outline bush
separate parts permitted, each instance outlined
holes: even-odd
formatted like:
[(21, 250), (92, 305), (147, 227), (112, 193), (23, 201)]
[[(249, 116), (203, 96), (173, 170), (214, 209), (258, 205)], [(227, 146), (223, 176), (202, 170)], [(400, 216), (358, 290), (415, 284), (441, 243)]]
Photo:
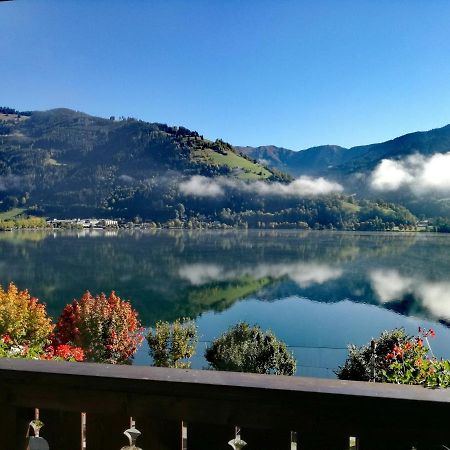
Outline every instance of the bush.
[[(433, 388), (446, 388), (450, 387), (450, 361), (446, 360), (438, 360), (433, 353), (428, 338), (436, 335), (432, 329), (426, 330), (419, 328), (419, 336), (410, 339), (405, 343), (394, 347), (386, 356), (389, 366), (384, 375), (384, 381), (392, 383), (422, 385)], [(425, 340), (428, 346), (423, 345)]]
[(154, 365), (160, 367), (183, 368), (189, 368), (191, 363), (185, 360), (191, 358), (195, 353), (197, 341), (197, 328), (194, 322), (187, 318), (181, 318), (172, 323), (164, 321), (158, 321), (154, 329), (150, 329), (147, 338), (149, 349), (149, 354), (153, 359)]
[(405, 344), (410, 339), (406, 334), (404, 329), (395, 329), (391, 331), (384, 331), (379, 338), (372, 340), (375, 351), (374, 353), (371, 343), (359, 347), (351, 344), (348, 349), (348, 356), (343, 366), (338, 368), (335, 372), (338, 378), (344, 380), (371, 381), (376, 381), (380, 382), (384, 381), (384, 377), (383, 373), (388, 369), (389, 362), (386, 358), (387, 354), (396, 346)]
[(81, 348), (68, 345), (61, 345), (54, 347), (50, 345), (44, 348), (39, 345), (30, 346), (26, 344), (14, 344), (9, 335), (0, 336), (0, 357), (15, 358), (32, 359), (61, 360), (75, 362), (80, 362), (84, 360), (84, 353)]
[(80, 347), (76, 347), (66, 344), (60, 344), (55, 347), (53, 346), (48, 346), (45, 350), (45, 354), (41, 355), (41, 359), (52, 360), (62, 360), (74, 362), (79, 362), (83, 361), (85, 357), (84, 352)]
[(94, 296), (87, 292), (79, 300), (75, 300), (70, 304), (66, 306), (58, 321), (55, 339), (56, 344), (67, 344), (82, 347), (87, 360), (91, 361), (122, 364), (130, 362), (143, 338), (141, 325), (136, 313), (129, 302), (123, 300), (113, 292), (107, 298), (104, 293)]
[[(371, 380), (391, 383), (421, 385), (434, 388), (441, 387), (450, 387), (450, 360), (438, 360), (433, 354), (428, 338), (434, 337), (435, 333), (432, 329), (426, 330), (419, 328), (419, 335), (414, 337), (406, 335), (403, 329), (399, 329), (388, 332), (383, 332), (379, 339), (374, 340), (375, 346), (367, 345), (359, 348), (354, 346), (349, 347), (349, 356), (343, 367), (339, 368), (337, 374), (340, 379), (363, 380)], [(428, 346), (424, 345), (425, 340)]]
[(37, 298), (31, 297), (27, 290), (21, 291), (11, 282), (6, 291), (0, 285), (0, 336), (6, 336), (12, 345), (24, 345), (32, 347), (42, 348), (49, 343), (50, 337), (54, 327), (51, 320), (48, 316), (46, 310), (45, 305), (40, 303)]
[(225, 333), (221, 336), (213, 341), (211, 345), (205, 350), (205, 357), (211, 367), (217, 370), (282, 375), (294, 375), (296, 370), (296, 362), (293, 356), (288, 350), (286, 344), (275, 337), (271, 331), (264, 332), (257, 326), (251, 327), (248, 323), (242, 322), (232, 327)]

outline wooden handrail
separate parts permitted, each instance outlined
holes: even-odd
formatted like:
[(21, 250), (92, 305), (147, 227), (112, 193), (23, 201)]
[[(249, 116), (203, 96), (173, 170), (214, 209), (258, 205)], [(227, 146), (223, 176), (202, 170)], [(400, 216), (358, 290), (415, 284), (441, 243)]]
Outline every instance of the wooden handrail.
[(12, 359), (0, 359), (0, 439), (7, 434), (15, 419), (10, 417), (36, 407), (45, 411), (71, 414), (85, 412), (93, 417), (105, 417), (104, 421), (119, 417), (135, 417), (139, 428), (139, 420), (177, 422), (184, 421), (191, 425), (222, 427), (231, 430), (237, 423), (242, 427), (244, 439), (246, 430), (261, 430), (298, 431), (299, 435), (356, 436), (366, 437), (364, 448), (368, 448), (368, 438), (372, 443), (382, 436), (390, 436), (391, 446), (401, 432), (402, 442), (449, 442), (450, 390), (431, 390), (423, 387), (348, 381), (210, 371), (174, 369), (136, 366), (121, 366), (87, 363), (74, 363)]

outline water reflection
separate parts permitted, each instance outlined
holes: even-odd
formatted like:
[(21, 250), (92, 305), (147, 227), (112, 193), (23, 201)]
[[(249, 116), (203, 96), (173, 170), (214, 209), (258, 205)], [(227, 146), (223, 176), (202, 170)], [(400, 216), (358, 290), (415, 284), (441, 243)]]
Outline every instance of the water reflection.
[(109, 232), (80, 230), (67, 232), (21, 232), (0, 234), (0, 284), (13, 280), (47, 302), (51, 314), (58, 315), (65, 303), (88, 289), (94, 292), (116, 290), (120, 295), (132, 299), (146, 326), (160, 319), (173, 319), (181, 315), (196, 317), (207, 311), (224, 311), (236, 302), (249, 297), (271, 302), (295, 296), (323, 303), (336, 303), (344, 300), (375, 305), (407, 315), (450, 323), (450, 262), (449, 258), (450, 236), (414, 234), (373, 234), (280, 231), (231, 231), (223, 232), (160, 230), (144, 232), (113, 231)]
[(413, 298), (416, 307), (421, 307), (431, 316), (446, 322), (450, 322), (450, 282), (446, 281), (429, 281), (425, 280), (421, 277), (407, 277), (400, 275), (398, 271), (394, 270), (386, 271), (380, 270), (371, 272), (371, 279), (374, 290), (381, 302), (395, 302), (406, 298), (409, 296)]
[(186, 279), (193, 285), (201, 285), (213, 282), (237, 279), (246, 276), (256, 279), (268, 277), (275, 279), (281, 279), (287, 277), (295, 282), (300, 287), (305, 288), (317, 284), (322, 284), (330, 280), (338, 279), (342, 274), (342, 270), (325, 264), (311, 263), (302, 263), (268, 264), (258, 264), (254, 267), (243, 267), (239, 270), (228, 270), (222, 266), (214, 264), (210, 265), (202, 264), (185, 265), (179, 269), (179, 273), (180, 277)]

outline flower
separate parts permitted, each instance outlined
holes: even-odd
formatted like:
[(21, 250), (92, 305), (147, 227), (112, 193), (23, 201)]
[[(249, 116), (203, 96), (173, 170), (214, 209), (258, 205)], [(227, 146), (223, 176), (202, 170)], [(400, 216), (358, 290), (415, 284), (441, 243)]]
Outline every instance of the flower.
[(6, 335), (3, 335), (0, 339), (3, 343), (7, 345), (12, 343), (13, 342), (11, 338), (8, 334), (4, 334)]

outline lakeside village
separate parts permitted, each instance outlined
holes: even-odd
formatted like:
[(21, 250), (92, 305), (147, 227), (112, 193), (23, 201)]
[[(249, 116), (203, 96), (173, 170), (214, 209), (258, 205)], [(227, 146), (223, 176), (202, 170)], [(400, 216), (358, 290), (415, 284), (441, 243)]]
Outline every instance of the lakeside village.
[[(46, 221), (48, 227), (56, 229), (72, 228), (83, 229), (106, 229), (129, 228), (141, 228), (145, 229), (164, 228), (185, 228), (182, 223), (176, 223), (176, 221), (170, 221), (164, 224), (161, 224), (153, 222), (136, 222), (126, 221), (119, 219), (98, 219), (94, 218), (86, 219), (58, 219), (54, 218)], [(436, 227), (430, 224), (429, 220), (420, 220), (415, 225), (402, 227), (397, 226), (393, 227), (390, 231), (430, 232), (437, 232)], [(208, 228), (223, 228), (223, 224), (217, 221), (208, 224)]]
[[(0, 220), (0, 231), (12, 231), (18, 229), (40, 229), (45, 228), (54, 229), (103, 230), (126, 229), (181, 229), (185, 228), (190, 229), (215, 229), (236, 228), (236, 226), (228, 225), (218, 221), (208, 222), (193, 219), (187, 222), (176, 219), (161, 223), (151, 221), (115, 219), (105, 219), (93, 218), (83, 219), (79, 218), (67, 219), (61, 219), (55, 218), (49, 219), (34, 217), (21, 217), (5, 220)], [(434, 232), (443, 231), (429, 220), (420, 220), (414, 224), (404, 225), (396, 225), (392, 224), (383, 230), (378, 229), (373, 231), (416, 232)], [(287, 223), (270, 223), (269, 226), (262, 226), (256, 228), (281, 229), (294, 228), (304, 230), (311, 229), (305, 222), (300, 222), (295, 224)], [(238, 224), (237, 228), (249, 228), (246, 222)], [(328, 229), (333, 230), (335, 228), (322, 227), (313, 229)]]

